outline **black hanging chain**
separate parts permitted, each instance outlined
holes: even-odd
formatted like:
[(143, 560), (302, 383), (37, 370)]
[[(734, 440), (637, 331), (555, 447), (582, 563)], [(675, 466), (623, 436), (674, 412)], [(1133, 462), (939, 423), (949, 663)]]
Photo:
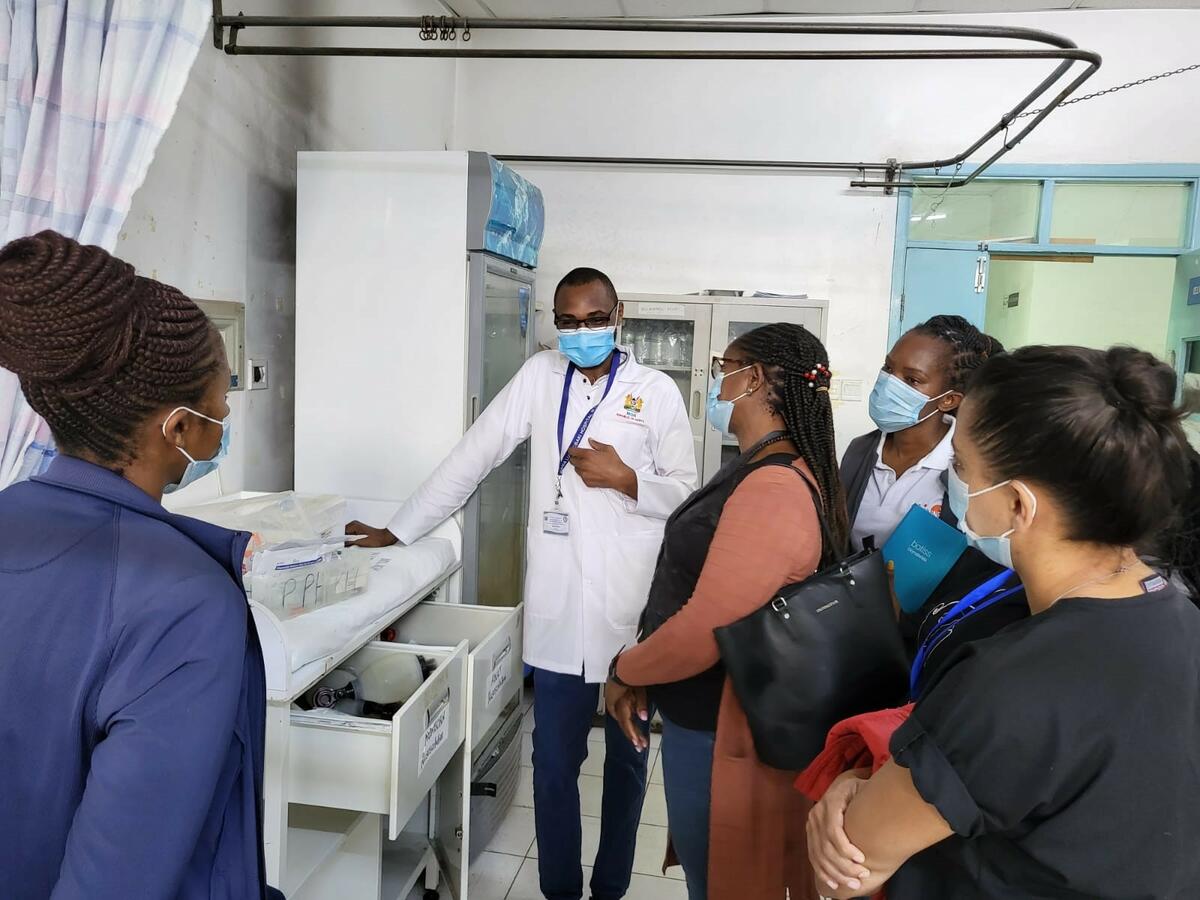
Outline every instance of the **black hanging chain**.
[[(1147, 77), (1064, 101), (1059, 107), (1063, 107), (1119, 92), (1128, 89), (1200, 69), (1199, 63)], [(1042, 108), (1022, 112), (1017, 119), (1035, 116), (1042, 112)]]

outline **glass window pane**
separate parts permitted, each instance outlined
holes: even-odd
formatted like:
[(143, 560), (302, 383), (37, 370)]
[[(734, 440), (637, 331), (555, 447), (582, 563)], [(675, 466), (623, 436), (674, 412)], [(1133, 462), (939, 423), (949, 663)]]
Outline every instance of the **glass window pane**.
[(1177, 247), (1183, 244), (1190, 187), (1187, 183), (1056, 183), (1052, 205), (1051, 224), (1051, 241), (1119, 246)]
[(1036, 239), (1041, 193), (1041, 182), (1031, 182), (981, 179), (959, 188), (927, 187), (914, 187), (909, 226), (909, 239), (925, 241), (986, 241), (1000, 243), (1034, 243)]

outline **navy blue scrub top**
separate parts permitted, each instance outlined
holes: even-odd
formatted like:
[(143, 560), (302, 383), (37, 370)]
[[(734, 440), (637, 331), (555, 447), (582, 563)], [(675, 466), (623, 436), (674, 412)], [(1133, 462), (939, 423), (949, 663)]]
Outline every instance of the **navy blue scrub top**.
[(0, 718), (0, 807), (0, 893), (8, 900), (172, 900), (240, 900), (267, 897), (261, 830), (265, 689), (262, 655), (242, 585), (241, 567), (248, 536), (169, 513), (132, 483), (105, 469), (68, 457), (58, 457), (44, 476), (0, 492), (0, 682), (7, 702)]

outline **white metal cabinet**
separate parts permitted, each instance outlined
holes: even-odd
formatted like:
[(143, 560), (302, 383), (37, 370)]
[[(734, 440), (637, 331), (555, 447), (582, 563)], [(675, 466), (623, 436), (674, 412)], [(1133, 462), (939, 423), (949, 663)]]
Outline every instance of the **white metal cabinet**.
[(467, 747), (472, 751), (480, 746), (511, 701), (521, 694), (523, 681), (522, 644), (522, 625), (523, 605), (513, 609), (492, 608), (430, 601), (419, 604), (394, 625), (397, 639), (412, 645), (444, 645), (453, 640), (467, 640), (469, 647), (467, 662), (468, 684), (467, 718), (469, 723)]
[(708, 481), (728, 458), (736, 455), (736, 442), (725, 438), (708, 426), (706, 418), (707, 394), (712, 384), (711, 357), (722, 355), (731, 342), (756, 327), (777, 322), (800, 324), (825, 341), (828, 301), (809, 298), (757, 298), (629, 293), (620, 295), (624, 305), (623, 344), (632, 349), (640, 363), (667, 373), (678, 385), (688, 410), (702, 483)]
[(663, 299), (625, 300), (621, 342), (631, 349), (640, 363), (657, 369), (669, 375), (679, 388), (684, 399), (692, 429), (698, 468), (703, 464), (706, 426), (705, 415), (711, 320), (711, 311), (708, 305), (673, 301), (678, 298), (668, 297)]
[[(786, 301), (755, 298), (737, 302), (731, 301), (712, 304), (711, 346), (707, 365), (711, 365), (711, 356), (722, 356), (730, 344), (745, 334), (763, 325), (785, 322), (802, 325), (824, 342), (827, 311), (825, 301), (807, 299)], [(736, 440), (721, 435), (706, 424), (707, 438), (705, 444), (704, 478), (706, 482), (724, 463), (736, 457), (739, 451)]]
[(291, 802), (347, 810), (384, 814), (389, 817), (389, 838), (395, 839), (425, 798), (465, 738), (467, 681), (467, 641), (448, 651), (377, 642), (370, 643), (347, 661), (364, 665), (385, 654), (434, 656), (440, 660), (438, 667), (389, 722), (343, 715), (331, 711), (293, 712), (291, 716), (291, 749), (288, 770), (288, 791)]

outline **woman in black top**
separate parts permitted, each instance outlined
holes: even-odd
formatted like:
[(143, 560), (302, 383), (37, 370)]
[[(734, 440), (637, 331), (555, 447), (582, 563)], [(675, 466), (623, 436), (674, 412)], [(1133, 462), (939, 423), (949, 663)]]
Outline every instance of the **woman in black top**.
[(861, 897), (886, 883), (889, 900), (939, 900), (943, 898), (1137, 898), (1180, 900), (1200, 895), (1200, 653), (1200, 608), (1139, 559), (1134, 549), (1183, 519), (1180, 501), (1189, 493), (1190, 455), (1174, 404), (1175, 373), (1150, 355), (1131, 349), (1028, 348), (986, 362), (959, 414), (951, 495), (973, 544), (999, 564), (1013, 566), (1024, 584), (1033, 616), (992, 637), (966, 644), (929, 684), (908, 721), (892, 736), (892, 760), (869, 780), (843, 775), (810, 816), (810, 851), (822, 891), (837, 897)]

